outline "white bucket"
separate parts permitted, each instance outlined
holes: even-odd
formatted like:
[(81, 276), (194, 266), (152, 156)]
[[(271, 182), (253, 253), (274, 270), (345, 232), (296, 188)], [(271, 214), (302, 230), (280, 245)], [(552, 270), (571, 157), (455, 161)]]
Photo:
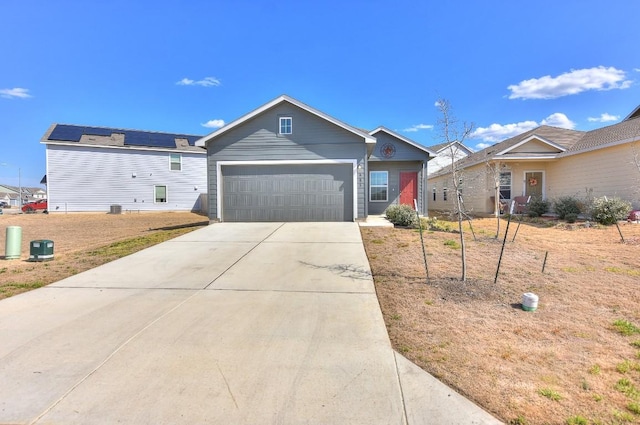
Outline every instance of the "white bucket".
[(534, 311), (537, 309), (538, 303), (538, 297), (536, 294), (532, 293), (524, 293), (522, 297), (522, 309), (526, 311)]

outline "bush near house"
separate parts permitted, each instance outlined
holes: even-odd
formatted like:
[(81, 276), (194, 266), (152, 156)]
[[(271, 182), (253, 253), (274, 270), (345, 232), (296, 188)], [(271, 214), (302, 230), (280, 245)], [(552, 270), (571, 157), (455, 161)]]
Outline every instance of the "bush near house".
[(558, 215), (558, 219), (565, 220), (568, 214), (575, 214), (576, 218), (582, 211), (583, 207), (583, 203), (575, 197), (571, 196), (564, 196), (566, 197), (561, 197), (555, 200), (553, 204), (554, 206), (554, 212)]
[(416, 227), (418, 223), (418, 218), (416, 214), (415, 210), (408, 205), (390, 205), (385, 211), (386, 218), (395, 225), (409, 227)]
[(549, 208), (549, 202), (538, 197), (534, 197), (529, 201), (528, 212), (529, 217), (540, 217), (544, 214), (548, 212)]
[(631, 204), (628, 202), (617, 197), (609, 198), (604, 197), (600, 198), (595, 198), (591, 205), (591, 218), (600, 224), (607, 225), (613, 224), (620, 220), (624, 220), (628, 215), (631, 210)]

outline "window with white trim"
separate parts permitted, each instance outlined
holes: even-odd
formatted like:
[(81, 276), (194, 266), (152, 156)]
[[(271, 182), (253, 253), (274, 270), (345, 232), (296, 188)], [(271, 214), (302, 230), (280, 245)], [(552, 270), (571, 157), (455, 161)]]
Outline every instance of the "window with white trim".
[(279, 120), (279, 134), (292, 134), (292, 117), (280, 117)]
[(384, 202), (388, 201), (388, 171), (371, 171), (369, 176), (370, 188), (369, 192), (370, 194), (370, 201), (375, 201)]
[(176, 154), (172, 153), (171, 155), (170, 153), (170, 170), (175, 171), (180, 171), (181, 169), (181, 154)]
[(158, 185), (154, 186), (154, 202), (157, 203), (166, 203), (167, 201), (167, 186), (161, 185)]
[(499, 176), (499, 183), (500, 199), (511, 199), (512, 174), (510, 171), (508, 172), (501, 172)]
[(445, 187), (444, 189), (443, 187), (443, 201), (447, 201), (448, 200), (447, 195), (447, 191), (449, 190)]
[(436, 197), (437, 195), (437, 191), (435, 186), (432, 190), (433, 192), (433, 201), (437, 201)]

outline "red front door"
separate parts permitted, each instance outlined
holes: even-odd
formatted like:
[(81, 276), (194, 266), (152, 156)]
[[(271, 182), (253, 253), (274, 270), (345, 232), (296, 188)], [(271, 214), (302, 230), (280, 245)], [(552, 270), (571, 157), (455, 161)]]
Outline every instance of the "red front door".
[(400, 172), (400, 205), (409, 205), (414, 207), (414, 199), (418, 200), (417, 199), (418, 189), (418, 172)]

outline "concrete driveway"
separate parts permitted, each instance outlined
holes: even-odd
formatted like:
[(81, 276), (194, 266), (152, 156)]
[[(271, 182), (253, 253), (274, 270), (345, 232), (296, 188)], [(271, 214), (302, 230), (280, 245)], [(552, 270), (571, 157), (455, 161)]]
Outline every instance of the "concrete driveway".
[(148, 424), (334, 424), (499, 423), (493, 418), (392, 351), (378, 304), (357, 223), (281, 223), (251, 224), (219, 223), (37, 290), (0, 301), (0, 423), (85, 424), (125, 423)]

